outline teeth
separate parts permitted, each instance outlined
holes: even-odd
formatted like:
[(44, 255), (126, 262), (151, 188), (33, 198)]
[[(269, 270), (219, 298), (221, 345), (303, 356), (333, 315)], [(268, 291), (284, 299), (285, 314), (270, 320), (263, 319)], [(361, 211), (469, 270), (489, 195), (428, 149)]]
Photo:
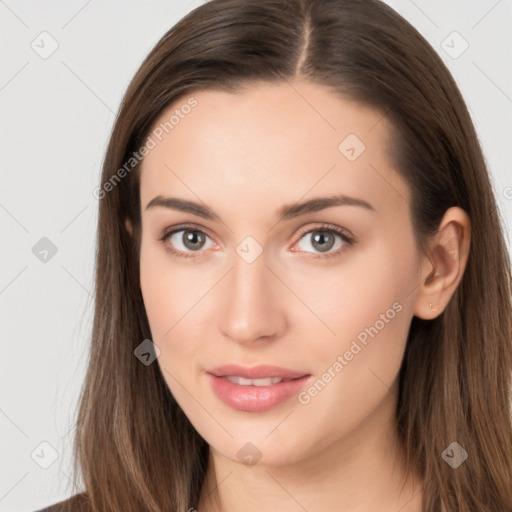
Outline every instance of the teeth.
[(268, 386), (279, 383), (285, 380), (290, 380), (288, 379), (284, 379), (277, 377), (271, 377), (256, 379), (250, 379), (239, 376), (225, 376), (224, 378), (235, 384), (245, 386), (250, 386), (248, 385), (257, 386)]

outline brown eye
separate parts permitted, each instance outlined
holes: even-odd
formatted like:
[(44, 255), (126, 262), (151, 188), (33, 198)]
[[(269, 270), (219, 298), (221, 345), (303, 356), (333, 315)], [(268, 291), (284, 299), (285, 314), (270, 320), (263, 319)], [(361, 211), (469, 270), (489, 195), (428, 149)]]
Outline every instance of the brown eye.
[(195, 231), (184, 230), (179, 233), (183, 233), (181, 236), (181, 241), (185, 247), (191, 250), (196, 250), (200, 249), (204, 246), (206, 237), (202, 233)]

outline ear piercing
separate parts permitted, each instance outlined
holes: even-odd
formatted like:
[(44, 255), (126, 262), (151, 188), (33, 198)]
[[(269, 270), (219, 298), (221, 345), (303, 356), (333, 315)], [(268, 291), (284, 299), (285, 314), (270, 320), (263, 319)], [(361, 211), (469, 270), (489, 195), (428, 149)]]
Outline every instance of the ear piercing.
[(432, 311), (436, 311), (436, 308), (433, 307), (431, 303), (429, 303), (429, 307), (430, 307)]

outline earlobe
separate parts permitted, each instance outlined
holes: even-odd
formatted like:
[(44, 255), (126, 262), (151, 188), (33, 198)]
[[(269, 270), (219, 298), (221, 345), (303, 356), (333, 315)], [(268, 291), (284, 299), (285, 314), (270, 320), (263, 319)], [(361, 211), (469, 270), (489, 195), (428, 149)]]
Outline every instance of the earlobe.
[(443, 312), (461, 281), (468, 259), (471, 234), (471, 223), (469, 217), (465, 211), (458, 207), (452, 207), (446, 211), (439, 228), (430, 245), (429, 254), (425, 259), (422, 271), (422, 275), (426, 274), (416, 292), (414, 315), (420, 318), (428, 320), (434, 319)]

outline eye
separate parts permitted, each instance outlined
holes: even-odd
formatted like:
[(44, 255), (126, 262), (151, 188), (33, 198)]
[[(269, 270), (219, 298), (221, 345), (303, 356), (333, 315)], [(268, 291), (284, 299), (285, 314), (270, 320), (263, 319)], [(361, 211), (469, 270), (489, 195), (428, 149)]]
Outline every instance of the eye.
[[(210, 237), (200, 230), (188, 226), (180, 229), (171, 229), (165, 230), (163, 234), (159, 239), (166, 247), (172, 253), (179, 257), (194, 257), (194, 253), (201, 252), (202, 249), (207, 249), (216, 245)], [(210, 241), (210, 245), (207, 244), (208, 240)]]
[(300, 245), (303, 240), (308, 241), (300, 247), (300, 250), (307, 252), (313, 252), (307, 250), (307, 245), (311, 245), (316, 252), (315, 257), (329, 257), (338, 255), (348, 246), (353, 245), (354, 241), (352, 237), (343, 229), (332, 225), (323, 225), (311, 230), (311, 229), (301, 234), (301, 238), (296, 245)]
[[(300, 235), (300, 239), (294, 246), (299, 245), (299, 251), (292, 248), (293, 252), (315, 252), (312, 257), (319, 258), (325, 258), (338, 255), (348, 247), (355, 243), (354, 237), (345, 230), (337, 226), (325, 224), (307, 231), (303, 231)], [(215, 247), (216, 243), (203, 231), (192, 226), (176, 226), (165, 230), (159, 238), (159, 240), (169, 252), (178, 257), (195, 257), (205, 249)], [(301, 243), (309, 238), (309, 244), (313, 247), (314, 251), (309, 251)]]

